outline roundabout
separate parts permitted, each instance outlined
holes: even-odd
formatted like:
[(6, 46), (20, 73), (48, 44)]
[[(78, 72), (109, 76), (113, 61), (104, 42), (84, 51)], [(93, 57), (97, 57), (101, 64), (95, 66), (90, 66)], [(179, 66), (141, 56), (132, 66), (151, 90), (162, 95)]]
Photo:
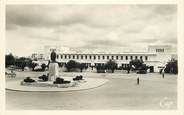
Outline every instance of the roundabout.
[(75, 78), (69, 77), (64, 77), (59, 75), (59, 66), (57, 62), (56, 61), (56, 55), (57, 55), (54, 50), (53, 50), (50, 56), (51, 59), (49, 64), (48, 67), (48, 71), (47, 75), (44, 75), (40, 76), (36, 79), (35, 80), (30, 77), (26, 77), (26, 78), (22, 80), (18, 80), (10, 81), (6, 83), (6, 89), (16, 91), (35, 92), (51, 92), (56, 91), (54, 92), (67, 91), (73, 91), (89, 89), (101, 86), (102, 85), (108, 81), (109, 80), (104, 79), (88, 78), (83, 79), (83, 76), (76, 76)]
[[(37, 80), (37, 76), (39, 76), (43, 73), (33, 72), (17, 72), (17, 78), (6, 78), (6, 106), (7, 110), (103, 110), (118, 110), (136, 110), (148, 110), (152, 109), (156, 110), (171, 109), (177, 109), (177, 76), (173, 75), (168, 75), (163, 79), (160, 75), (155, 73), (151, 74), (142, 75), (141, 77), (137, 74), (125, 74), (111, 73), (107, 74), (103, 74), (84, 72), (86, 73), (81, 74), (87, 82), (81, 83), (77, 87), (62, 88), (50, 87), (46, 88), (42, 87), (28, 87), (20, 85), (21, 81), (25, 78), (25, 74), (33, 79)], [(72, 82), (73, 76), (79, 75), (79, 73), (71, 73), (61, 72), (61, 77)], [(136, 85), (136, 80), (137, 76), (141, 78), (140, 85)]]
[[(99, 87), (106, 83), (108, 81), (107, 79), (93, 78), (85, 78), (85, 81), (78, 81), (77, 85), (73, 87), (53, 87), (49, 86), (43, 87), (43, 84), (50, 84), (53, 82), (48, 82), (46, 83), (42, 82), (42, 86), (38, 86), (37, 84), (37, 86), (27, 85), (21, 85), (21, 80), (9, 81), (6, 83), (6, 89), (9, 90), (17, 91), (32, 92), (57, 92), (70, 91), (74, 91), (90, 89)], [(67, 80), (72, 80), (72, 77), (61, 77)]]

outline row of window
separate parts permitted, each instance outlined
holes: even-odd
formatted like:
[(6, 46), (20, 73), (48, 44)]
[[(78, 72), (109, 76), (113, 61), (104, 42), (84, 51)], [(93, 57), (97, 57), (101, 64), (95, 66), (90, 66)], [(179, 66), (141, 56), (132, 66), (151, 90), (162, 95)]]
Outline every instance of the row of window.
[(156, 52), (164, 52), (164, 49), (156, 49)]
[(92, 55), (94, 56), (90, 55), (59, 55), (61, 56), (57, 55), (57, 59), (60, 59), (58, 58), (63, 59), (90, 59), (97, 60), (95, 59), (101, 60), (105, 60), (105, 59), (109, 60), (110, 59), (114, 60), (114, 59), (118, 60), (122, 60), (126, 59), (124, 60), (132, 59), (130, 60), (135, 59), (148, 60), (148, 56), (100, 56)]

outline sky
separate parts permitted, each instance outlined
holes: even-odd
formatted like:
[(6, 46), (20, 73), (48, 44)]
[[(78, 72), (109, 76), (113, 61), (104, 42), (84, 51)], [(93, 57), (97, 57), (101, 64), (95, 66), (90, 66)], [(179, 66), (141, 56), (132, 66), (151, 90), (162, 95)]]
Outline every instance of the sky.
[(113, 4), (102, 5), (96, 4), (80, 5), (76, 5), (71, 5), (6, 5), (6, 53), (12, 53), (17, 56), (29, 56), (33, 53), (37, 53), (42, 52), (45, 45), (57, 45), (65, 47), (80, 49), (99, 49), (113, 51), (112, 49), (125, 50), (135, 51), (144, 50), (148, 45), (153, 44), (163, 44), (172, 45), (176, 50), (177, 46), (177, 5), (123, 5)]

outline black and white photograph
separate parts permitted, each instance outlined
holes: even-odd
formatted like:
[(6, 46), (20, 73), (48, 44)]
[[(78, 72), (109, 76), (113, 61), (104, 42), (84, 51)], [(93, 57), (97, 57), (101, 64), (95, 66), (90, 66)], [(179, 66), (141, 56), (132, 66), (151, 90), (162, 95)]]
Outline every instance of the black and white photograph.
[(7, 4), (5, 13), (6, 17), (5, 60), (5, 106), (6, 110), (56, 110), (60, 111), (65, 110), (90, 110), (94, 111), (99, 110), (138, 110), (142, 111), (147, 110), (159, 111), (166, 110), (178, 110), (178, 53), (177, 18), (177, 4)]

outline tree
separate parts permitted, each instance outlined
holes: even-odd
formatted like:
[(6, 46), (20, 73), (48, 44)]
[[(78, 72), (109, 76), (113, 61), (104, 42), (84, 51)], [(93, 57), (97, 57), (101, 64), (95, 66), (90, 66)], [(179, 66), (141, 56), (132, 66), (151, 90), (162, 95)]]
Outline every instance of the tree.
[(31, 67), (32, 65), (32, 60), (30, 58), (20, 57), (21, 58), (17, 58), (15, 61), (15, 65), (18, 67), (22, 69), (23, 72), (24, 70), (24, 69), (26, 66)]
[(148, 66), (147, 68), (146, 64), (144, 64), (143, 60), (135, 59), (133, 61), (132, 59), (129, 63), (129, 65), (130, 69), (137, 70), (138, 70), (137, 73), (139, 73), (143, 74), (147, 73)]
[(15, 65), (15, 58), (11, 53), (5, 56), (5, 66), (7, 67), (11, 65)]
[(70, 72), (72, 68), (77, 68), (78, 64), (77, 62), (73, 60), (69, 60), (66, 64), (65, 66), (68, 72)]
[(135, 70), (143, 69), (142, 68), (144, 62), (143, 61), (138, 59), (133, 59), (135, 60), (131, 60), (129, 63), (130, 67), (134, 66), (133, 70), (134, 69)]
[(170, 73), (177, 74), (178, 72), (178, 61), (173, 59), (174, 60), (169, 61), (166, 65), (166, 68), (164, 69), (165, 73)]
[(30, 69), (32, 65), (32, 59), (28, 58), (25, 59), (27, 59), (26, 63), (26, 67), (27, 65)]
[(85, 67), (86, 69), (86, 67), (85, 63), (81, 63), (77, 65), (79, 66), (81, 73)]
[(5, 56), (5, 62), (6, 60), (5, 66), (7, 67), (11, 65), (13, 65), (22, 69), (22, 71), (24, 71), (24, 67), (29, 66), (27, 67), (32, 67), (32, 60), (29, 58), (22, 57), (18, 58), (15, 58), (11, 53)]
[(111, 60), (109, 60), (105, 65), (106, 69), (111, 70), (112, 70), (112, 73), (114, 73), (114, 71), (117, 67), (117, 63), (115, 61)]
[(142, 64), (142, 67), (141, 65), (140, 70), (147, 70), (149, 68), (145, 65), (147, 64)]
[(103, 64), (98, 64), (96, 67), (97, 73), (105, 73), (105, 65)]
[(20, 64), (19, 66), (21, 67), (22, 71), (24, 71), (24, 67), (26, 67), (26, 58), (25, 57), (21, 57), (19, 58)]

